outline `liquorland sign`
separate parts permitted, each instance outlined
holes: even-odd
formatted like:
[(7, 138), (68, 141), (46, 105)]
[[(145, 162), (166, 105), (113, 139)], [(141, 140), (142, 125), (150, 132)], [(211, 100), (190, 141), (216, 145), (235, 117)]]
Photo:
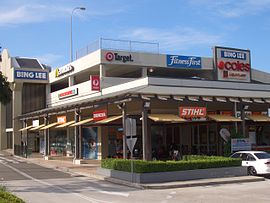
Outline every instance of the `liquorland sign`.
[(60, 68), (56, 68), (55, 73), (55, 77), (59, 77), (66, 74), (74, 71), (74, 67), (71, 65), (67, 65), (65, 66)]
[(166, 56), (167, 60), (167, 67), (184, 68), (201, 68), (201, 57), (189, 56), (172, 55), (168, 55)]
[(250, 55), (250, 51), (248, 50), (237, 49), (231, 48), (219, 47), (215, 47), (214, 52), (215, 65), (217, 74), (217, 79), (220, 80), (226, 81), (249, 82), (251, 81), (251, 72)]

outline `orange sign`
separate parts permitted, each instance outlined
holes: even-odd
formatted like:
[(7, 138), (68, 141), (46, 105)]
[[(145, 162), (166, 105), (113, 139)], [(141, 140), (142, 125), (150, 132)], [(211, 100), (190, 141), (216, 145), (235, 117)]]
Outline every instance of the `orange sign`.
[(206, 107), (181, 107), (179, 108), (180, 112), (179, 110), (180, 114), (180, 117), (185, 118), (191, 118), (206, 117)]
[(62, 124), (66, 123), (66, 116), (60, 116), (58, 117), (57, 118), (57, 122), (58, 124)]

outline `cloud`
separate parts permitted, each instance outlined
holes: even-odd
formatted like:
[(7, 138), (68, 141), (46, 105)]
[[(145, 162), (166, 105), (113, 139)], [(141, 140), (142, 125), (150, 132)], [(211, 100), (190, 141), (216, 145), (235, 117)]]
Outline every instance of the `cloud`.
[(69, 12), (68, 8), (62, 7), (50, 7), (46, 5), (36, 5), (32, 4), (34, 5), (23, 5), (16, 7), (12, 9), (8, 9), (2, 8), (0, 11), (0, 20), (1, 18), (0, 25), (2, 26), (19, 25), (17, 24), (35, 23), (40, 22), (49, 21), (56, 18), (60, 18), (66, 16), (67, 16), (68, 12)]
[(64, 65), (62, 64), (64, 57), (65, 56), (51, 53), (48, 53), (43, 55), (33, 57), (36, 58), (42, 63), (50, 66), (56, 67), (57, 66)]
[(243, 16), (254, 15), (260, 14), (261, 12), (268, 11), (270, 7), (270, 0), (237, 0), (239, 1), (231, 0), (222, 0), (218, 1), (214, 0), (190, 0), (189, 2), (192, 6), (196, 6), (196, 7), (200, 8), (204, 7), (203, 11), (204, 13), (206, 8), (209, 11), (211, 11), (207, 13), (213, 13), (220, 16), (227, 18), (235, 18)]
[[(26, 4), (19, 1), (14, 1), (16, 2), (11, 1), (10, 3), (1, 5), (0, 10), (0, 26), (13, 26), (23, 24), (36, 23), (52, 21), (52, 20), (65, 19), (65, 20), (71, 16), (71, 12), (74, 7), (70, 2), (54, 1), (39, 1), (39, 3), (34, 1), (28, 0)], [(98, 17), (109, 16), (124, 12), (125, 12), (124, 8), (118, 8), (114, 9), (107, 7), (109, 8), (100, 8), (99, 10), (94, 8), (86, 8), (86, 10), (82, 12), (74, 12), (73, 14), (83, 19), (87, 19), (89, 17)]]
[(220, 36), (206, 33), (196, 30), (192, 28), (185, 28), (168, 28), (168, 31), (165, 29), (149, 28), (138, 28), (131, 30), (119, 37), (129, 38), (136, 39), (134, 40), (144, 41), (159, 42), (160, 48), (161, 51), (168, 50), (177, 51), (190, 49), (191, 47), (203, 45), (204, 46), (211, 46), (215, 44), (220, 44), (222, 40)]

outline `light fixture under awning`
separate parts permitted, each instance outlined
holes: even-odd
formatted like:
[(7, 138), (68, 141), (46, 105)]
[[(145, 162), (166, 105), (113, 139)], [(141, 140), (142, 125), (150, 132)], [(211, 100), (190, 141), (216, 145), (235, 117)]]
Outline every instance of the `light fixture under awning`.
[(182, 123), (180, 122), (185, 122), (186, 120), (176, 115), (172, 114), (150, 114), (149, 113), (148, 118), (156, 122), (178, 122)]
[(106, 124), (112, 122), (121, 118), (122, 118), (122, 115), (118, 116), (112, 116), (110, 117), (96, 122), (95, 124)]
[(229, 101), (238, 103), (239, 102), (240, 102), (238, 98), (229, 98)]
[(224, 97), (216, 97), (216, 100), (219, 102), (227, 102), (226, 98)]
[(251, 115), (247, 116), (247, 118), (255, 122), (270, 122), (270, 117), (269, 117), (265, 115)]
[(27, 127), (26, 127), (19, 130), (21, 132), (29, 129), (33, 127), (32, 125)]
[(264, 101), (262, 99), (258, 98), (253, 98), (253, 101), (257, 103), (264, 103)]
[(270, 99), (264, 99), (266, 103), (270, 103)]
[(45, 126), (39, 129), (41, 130), (45, 130), (53, 127), (59, 124), (57, 123), (59, 122), (54, 122), (56, 123), (52, 123)]
[(70, 121), (68, 122), (55, 127), (56, 128), (63, 128), (75, 123), (75, 121)]
[(89, 119), (82, 120), (69, 126), (69, 127), (73, 127), (85, 124), (93, 121), (93, 118), (89, 118)]
[(202, 100), (208, 102), (213, 102), (213, 97), (202, 97)]
[(248, 98), (241, 98), (242, 102), (248, 103), (252, 103), (252, 101)]
[(40, 130), (39, 129), (45, 126), (45, 124), (42, 124), (38, 126), (30, 129), (30, 131)]
[(222, 115), (216, 114), (218, 115), (208, 115), (207, 117), (217, 122), (240, 122), (243, 121), (239, 118), (233, 117), (235, 116), (226, 115)]

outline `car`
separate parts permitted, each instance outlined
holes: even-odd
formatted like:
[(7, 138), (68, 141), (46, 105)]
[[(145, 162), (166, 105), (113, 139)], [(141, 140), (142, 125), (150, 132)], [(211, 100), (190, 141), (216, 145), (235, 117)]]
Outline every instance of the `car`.
[(242, 166), (246, 166), (247, 168), (247, 174), (250, 175), (255, 175), (259, 174), (261, 175), (266, 174), (270, 174), (270, 154), (266, 152), (262, 151), (239, 151), (237, 152), (236, 152), (229, 157), (234, 158), (241, 158), (242, 160)]

